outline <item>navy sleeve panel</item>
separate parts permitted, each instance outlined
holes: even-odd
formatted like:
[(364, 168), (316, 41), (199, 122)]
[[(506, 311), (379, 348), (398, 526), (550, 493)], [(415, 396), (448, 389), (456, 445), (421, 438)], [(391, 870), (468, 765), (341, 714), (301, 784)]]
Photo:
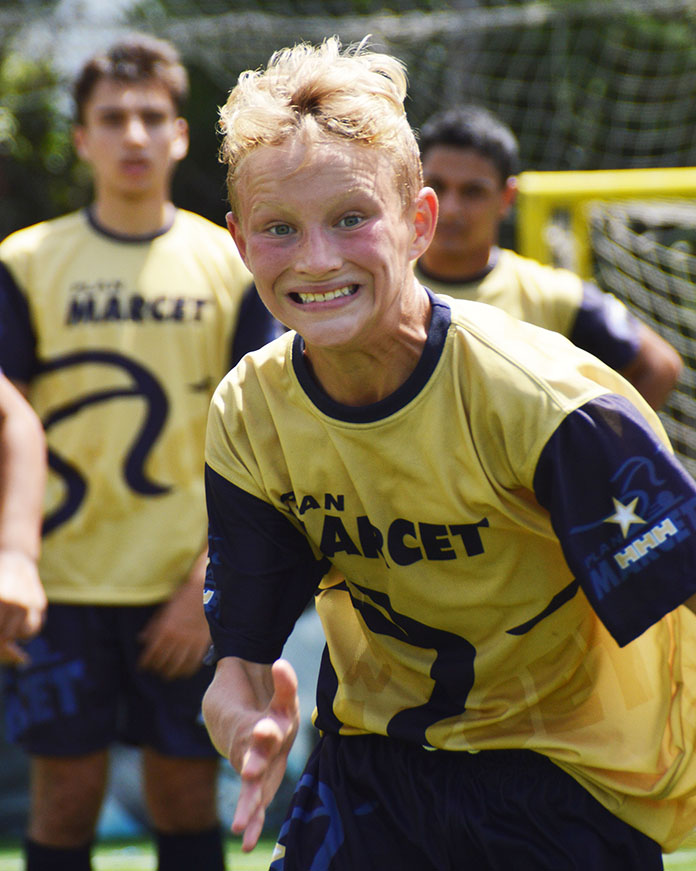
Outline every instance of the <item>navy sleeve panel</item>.
[(570, 336), (571, 341), (579, 347), (589, 352), (617, 371), (621, 371), (635, 359), (640, 347), (639, 322), (626, 306), (613, 296), (600, 290), (596, 285), (586, 282), (583, 286), (583, 299)]
[(230, 363), (232, 368), (248, 352), (261, 347), (279, 336), (285, 329), (270, 313), (261, 301), (255, 286), (252, 284), (245, 293), (240, 308), (239, 317), (231, 351), (231, 358)]
[(36, 349), (36, 340), (26, 299), (6, 266), (0, 261), (0, 365), (8, 378), (27, 383), (31, 380), (37, 370)]
[(636, 408), (626, 398), (607, 394), (588, 403), (566, 417), (544, 448), (535, 473), (534, 487), (538, 502), (548, 510), (568, 564), (602, 622), (622, 647), (696, 592), (696, 483), (660, 442)]
[(281, 655), (284, 644), (298, 618), (310, 600), (329, 565), (326, 559), (317, 561), (306, 539), (292, 523), (272, 506), (234, 485), (206, 465), (205, 474), (209, 524), (209, 559), (204, 600), (216, 657), (235, 656), (257, 663), (272, 663)]

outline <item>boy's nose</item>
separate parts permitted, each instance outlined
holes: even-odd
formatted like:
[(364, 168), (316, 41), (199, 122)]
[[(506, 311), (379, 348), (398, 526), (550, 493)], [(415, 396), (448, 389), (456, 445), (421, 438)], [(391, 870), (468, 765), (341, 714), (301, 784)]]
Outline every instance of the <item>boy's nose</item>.
[(342, 261), (335, 246), (326, 232), (321, 229), (303, 231), (298, 248), (298, 256), (295, 263), (295, 270), (306, 274), (322, 275), (340, 268)]
[(125, 133), (127, 140), (138, 143), (146, 141), (147, 137), (147, 130), (145, 125), (140, 117), (136, 115), (127, 118)]

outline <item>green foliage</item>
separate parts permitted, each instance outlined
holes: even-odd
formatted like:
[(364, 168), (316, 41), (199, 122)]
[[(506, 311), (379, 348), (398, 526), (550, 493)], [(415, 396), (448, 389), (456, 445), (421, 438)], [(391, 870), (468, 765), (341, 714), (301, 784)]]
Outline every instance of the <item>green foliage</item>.
[[(190, 72), (192, 94), (186, 112), (191, 131), (191, 148), (174, 179), (175, 202), (222, 224), (226, 208), (224, 169), (218, 162), (217, 112), (241, 70), (265, 64), (272, 50), (299, 39), (337, 32), (346, 43), (371, 32), (374, 41), (404, 60), (409, 70), (408, 117), (418, 128), (431, 113), (456, 100), (483, 103), (507, 121), (519, 136), (524, 169), (594, 169), (615, 167), (687, 165), (696, 162), (696, 103), (689, 96), (696, 81), (696, 15), (685, 15), (678, 0), (669, 0), (647, 12), (638, 8), (650, 2), (605, 4), (594, 0), (219, 0), (120, 0), (120, 23), (174, 40)], [(2, 0), (0, 16), (0, 238), (17, 227), (79, 207), (90, 198), (88, 172), (75, 158), (70, 140), (69, 83), (61, 80), (49, 61), (28, 57), (25, 39), (12, 39), (40, 7), (56, 24), (56, 58), (72, 22), (57, 15), (57, 0)], [(97, 0), (82, 0), (85, 10), (104, 12)], [(444, 29), (440, 13), (449, 13)]]
[(62, 104), (66, 101), (53, 70), (43, 62), (30, 59), (16, 52), (8, 52), (0, 65), (0, 201), (0, 238), (18, 228), (72, 209), (85, 202), (89, 195), (89, 180), (83, 167), (78, 164), (72, 149), (69, 118)]
[[(443, 0), (384, 0), (304, 0), (236, 0), (232, 3), (228, 0), (195, 0), (195, 11), (202, 16), (245, 11), (271, 14), (306, 16), (374, 15), (389, 12), (401, 13), (414, 10), (430, 11), (454, 8), (460, 4)], [(143, 0), (138, 5), (137, 14), (149, 17), (153, 15), (172, 16), (189, 16), (193, 13), (191, 0)]]
[(190, 82), (190, 98), (185, 110), (190, 130), (190, 141), (189, 154), (178, 168), (174, 178), (173, 199), (180, 206), (196, 212), (219, 224), (224, 224), (227, 205), (225, 183), (225, 168), (218, 160), (219, 140), (216, 133), (219, 106), (225, 102), (228, 89), (211, 80), (207, 72), (195, 63), (186, 61)]

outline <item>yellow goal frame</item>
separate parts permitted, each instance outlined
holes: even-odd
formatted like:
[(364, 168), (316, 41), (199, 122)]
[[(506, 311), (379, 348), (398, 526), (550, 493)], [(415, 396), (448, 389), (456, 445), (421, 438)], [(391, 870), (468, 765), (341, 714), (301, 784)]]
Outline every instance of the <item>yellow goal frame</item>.
[(545, 263), (552, 263), (552, 254), (546, 231), (554, 212), (561, 211), (569, 213), (574, 260), (574, 270), (585, 279), (592, 278), (592, 262), (587, 214), (589, 204), (595, 201), (642, 199), (696, 198), (696, 167), (606, 170), (523, 172), (518, 176), (518, 192), (515, 227), (518, 252)]

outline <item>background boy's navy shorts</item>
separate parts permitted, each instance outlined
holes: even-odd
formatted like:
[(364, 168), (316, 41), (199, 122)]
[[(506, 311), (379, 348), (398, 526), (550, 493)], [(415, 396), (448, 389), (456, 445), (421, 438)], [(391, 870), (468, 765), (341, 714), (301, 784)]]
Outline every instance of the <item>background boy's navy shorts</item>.
[(184, 758), (217, 757), (201, 718), (201, 699), (213, 675), (214, 667), (205, 666), (190, 679), (164, 680), (152, 672), (138, 669), (137, 661), (143, 649), (137, 637), (159, 606), (99, 606), (50, 604), (42, 634), (23, 645), (32, 660), (27, 666), (5, 669), (5, 689), (4, 704), (8, 738), (33, 755), (81, 755), (103, 749), (116, 740), (151, 747), (165, 755)]
[(525, 750), (483, 751), (479, 753), (432, 751), (382, 736), (343, 737), (326, 734), (316, 747), (298, 784), (271, 863), (270, 871), (384, 871), (391, 868), (401, 871), (657, 871), (663, 867), (660, 845), (611, 814), (572, 778), (544, 756)]

